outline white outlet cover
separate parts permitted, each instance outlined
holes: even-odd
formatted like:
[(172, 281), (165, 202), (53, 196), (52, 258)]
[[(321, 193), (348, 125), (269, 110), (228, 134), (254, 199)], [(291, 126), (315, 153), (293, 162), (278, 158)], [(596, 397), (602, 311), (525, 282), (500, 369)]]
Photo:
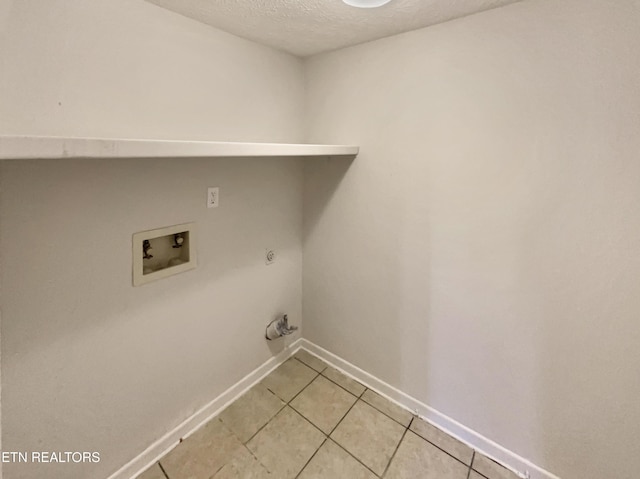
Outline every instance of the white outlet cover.
[(207, 193), (207, 208), (217, 208), (219, 205), (219, 187), (209, 187)]

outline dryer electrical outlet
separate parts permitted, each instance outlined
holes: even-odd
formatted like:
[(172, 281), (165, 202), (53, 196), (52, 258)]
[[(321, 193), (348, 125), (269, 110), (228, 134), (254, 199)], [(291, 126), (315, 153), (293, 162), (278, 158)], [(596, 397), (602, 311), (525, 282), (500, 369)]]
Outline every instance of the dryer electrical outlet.
[(265, 263), (266, 265), (270, 265), (274, 263), (276, 259), (276, 254), (275, 250), (267, 248), (265, 251)]

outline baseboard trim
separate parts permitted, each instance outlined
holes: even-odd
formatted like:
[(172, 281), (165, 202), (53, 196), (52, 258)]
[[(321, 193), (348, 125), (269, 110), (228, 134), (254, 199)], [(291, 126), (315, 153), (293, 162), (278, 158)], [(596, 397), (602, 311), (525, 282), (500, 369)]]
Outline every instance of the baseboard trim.
[(302, 348), (319, 357), (332, 366), (402, 407), (408, 410), (476, 450), (514, 471), (524, 478), (537, 479), (560, 479), (560, 478), (442, 413), (394, 387), (331, 352), (301, 337), (261, 365), (152, 444), (146, 449), (110, 476), (107, 479), (133, 479), (152, 465), (178, 444), (181, 438), (187, 437), (218, 414), (225, 408), (272, 371)]
[(332, 366), (395, 403), (408, 410), (459, 440), (525, 478), (536, 479), (560, 479), (560, 478), (475, 431), (383, 381), (327, 350), (303, 338), (300, 343), (302, 348), (319, 357)]
[(232, 402), (234, 401), (295, 353), (302, 345), (301, 338), (286, 347), (279, 353), (268, 360), (181, 423), (152, 444), (146, 449), (110, 476), (107, 479), (132, 479), (154, 464), (170, 450), (178, 444), (181, 438), (187, 437), (218, 414)]

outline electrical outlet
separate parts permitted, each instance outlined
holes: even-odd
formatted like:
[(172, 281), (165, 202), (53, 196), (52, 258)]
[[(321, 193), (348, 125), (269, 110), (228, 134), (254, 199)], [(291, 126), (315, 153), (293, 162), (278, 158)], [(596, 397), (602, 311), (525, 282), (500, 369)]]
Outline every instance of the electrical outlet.
[(217, 208), (219, 205), (219, 187), (210, 187), (208, 188), (207, 197), (207, 208)]
[(268, 249), (266, 250), (265, 251), (265, 265), (269, 265), (274, 263), (276, 258), (276, 254), (274, 250)]

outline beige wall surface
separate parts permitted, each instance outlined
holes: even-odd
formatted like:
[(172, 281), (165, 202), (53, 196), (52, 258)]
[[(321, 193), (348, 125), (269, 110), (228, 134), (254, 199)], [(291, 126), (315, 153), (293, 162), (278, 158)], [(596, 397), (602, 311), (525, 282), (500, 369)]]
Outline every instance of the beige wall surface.
[[(4, 478), (103, 479), (277, 352), (264, 342), (264, 327), (277, 313), (288, 312), (294, 324), (301, 324), (302, 165), (298, 159), (239, 159), (221, 159), (6, 161), (0, 167), (0, 224), (2, 304), (2, 444), (5, 451), (99, 451), (99, 465), (4, 465)], [(303, 69), (298, 59), (226, 34), (140, 1), (30, 0), (3, 3), (0, 84), (0, 134), (15, 134), (297, 142), (302, 137)], [(131, 246), (133, 232), (193, 221), (197, 223), (198, 268), (136, 289), (132, 287)], [(206, 209), (207, 186), (220, 187), (220, 208)], [(266, 267), (264, 257), (266, 247), (277, 249), (277, 263)]]
[[(361, 155), (354, 161), (316, 160), (305, 164), (305, 225), (302, 231), (302, 169), (297, 159), (24, 161), (0, 165), (0, 252), (2, 300), (2, 450), (98, 450), (103, 461), (93, 466), (5, 466), (5, 478), (104, 478), (273, 354), (261, 338), (265, 322), (280, 311), (301, 317), (302, 241), (304, 245), (304, 336), (550, 471), (566, 478), (634, 477), (639, 465), (635, 449), (640, 421), (639, 349), (640, 161), (639, 7), (636, 1), (532, 0), (434, 27), (313, 58), (303, 64), (295, 58), (220, 32), (137, 0), (90, 1), (80, 0), (0, 0), (0, 134), (132, 137), (294, 142), (303, 139), (304, 73), (307, 79), (306, 113), (309, 141), (361, 144)], [(138, 288), (131, 287), (131, 236), (133, 232), (192, 221), (197, 222), (198, 269)], [(221, 208), (205, 209), (206, 186), (220, 186)], [(264, 247), (278, 249), (277, 264), (264, 266)]]
[(632, 479), (640, 467), (637, 451), (640, 419), (640, 294), (640, 160), (640, 7), (636, 0), (544, 0), (523, 2), (426, 29), (311, 58), (306, 64), (309, 142), (359, 143), (362, 152), (351, 166), (338, 162), (310, 163), (305, 166), (305, 210), (303, 292), (305, 337), (564, 479), (610, 477)]
[(0, 0), (0, 133), (5, 135), (94, 136), (126, 138), (198, 139), (228, 141), (296, 142), (301, 140), (303, 84), (300, 80), (303, 66), (299, 59), (217, 30), (140, 0), (46, 0)]

